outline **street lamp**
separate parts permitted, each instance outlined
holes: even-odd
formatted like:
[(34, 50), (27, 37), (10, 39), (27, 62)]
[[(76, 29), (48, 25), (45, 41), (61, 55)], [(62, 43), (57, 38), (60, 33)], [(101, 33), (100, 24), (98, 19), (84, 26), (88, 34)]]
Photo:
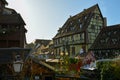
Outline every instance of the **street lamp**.
[(60, 56), (63, 56), (65, 54), (62, 52), (61, 51)]
[(68, 52), (66, 52), (65, 55), (68, 56)]
[(24, 63), (22, 57), (21, 59), (21, 55), (15, 55), (15, 57), (13, 63), (13, 67), (15, 74), (14, 72), (15, 78), (15, 79), (18, 78), (18, 80), (20, 80), (24, 77), (20, 74), (18, 73), (22, 72), (23, 66)]
[[(22, 48), (16, 47), (13, 47), (9, 48), (0, 48), (0, 63), (3, 63), (1, 65), (1, 69), (0, 70), (3, 77), (1, 77), (8, 80), (10, 79), (14, 80), (12, 79), (16, 80), (16, 78), (20, 80), (21, 80), (25, 77), (23, 76), (27, 76), (26, 72), (25, 71), (28, 71), (28, 65), (25, 65), (29, 59), (27, 61), (26, 58), (31, 50), (30, 48)], [(2, 68), (6, 67), (5, 68), (5, 69)], [(24, 67), (24, 70), (23, 69)]]
[(16, 55), (15, 57), (15, 61), (13, 63), (13, 67), (15, 72), (18, 73), (22, 71), (23, 65), (24, 63), (21, 57), (19, 56), (21, 55)]

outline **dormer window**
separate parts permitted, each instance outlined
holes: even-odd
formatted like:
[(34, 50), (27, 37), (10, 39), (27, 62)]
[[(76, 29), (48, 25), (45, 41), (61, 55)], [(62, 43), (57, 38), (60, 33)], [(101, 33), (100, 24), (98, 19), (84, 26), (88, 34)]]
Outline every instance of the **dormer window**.
[(67, 28), (65, 31), (67, 32)]
[(61, 30), (61, 34), (62, 33), (65, 31)]
[(69, 24), (72, 25), (72, 22)]
[(79, 28), (80, 26), (80, 30), (82, 28), (82, 24), (80, 22)]
[(80, 19), (78, 19), (78, 22), (80, 22)]
[(12, 11), (5, 9), (3, 10), (3, 14), (12, 14)]
[(16, 25), (16, 29), (19, 29), (21, 27), (17, 26)]
[(86, 19), (87, 19), (86, 15), (85, 18)]
[(71, 31), (75, 30), (74, 29), (74, 25), (73, 27), (70, 27)]

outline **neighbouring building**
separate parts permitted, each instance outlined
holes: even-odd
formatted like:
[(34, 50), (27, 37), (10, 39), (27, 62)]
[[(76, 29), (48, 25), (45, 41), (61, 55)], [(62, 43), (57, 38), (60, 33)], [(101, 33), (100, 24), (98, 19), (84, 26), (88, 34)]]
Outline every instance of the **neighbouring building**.
[(50, 49), (49, 45), (51, 41), (52, 40), (42, 39), (37, 39), (34, 41), (34, 45), (39, 45), (38, 49), (37, 50), (37, 54), (42, 54), (49, 53), (49, 49)]
[(0, 0), (0, 48), (6, 48), (15, 47), (19, 47), (24, 48), (24, 47), (26, 43), (26, 38), (25, 34), (27, 31), (25, 27), (24, 28), (25, 24), (25, 23), (20, 14), (15, 11), (14, 9), (8, 8), (5, 6), (8, 5), (7, 1), (5, 0)]
[(114, 58), (119, 56), (120, 54), (120, 24), (116, 25), (108, 26), (104, 28), (103, 28), (97, 37), (95, 41), (91, 47), (90, 50), (94, 51), (94, 52), (96, 59), (109, 58)]
[(53, 39), (54, 45), (54, 53), (59, 56), (61, 52), (67, 53), (65, 52), (67, 52), (69, 56), (74, 56), (80, 53), (82, 53), (87, 52), (90, 47), (93, 43), (96, 38), (103, 27), (105, 27), (107, 23), (106, 22), (106, 18), (103, 17), (100, 9), (98, 5), (98, 4), (95, 5), (87, 9), (85, 9), (80, 13), (74, 16), (70, 16), (70, 17), (61, 28), (60, 27), (57, 33)]
[[(25, 73), (28, 68), (26, 62), (27, 64), (26, 58), (28, 58), (29, 52), (32, 50), (27, 48), (26, 49), (24, 48), (26, 43), (26, 36), (25, 34), (27, 31), (24, 26), (25, 26), (25, 23), (20, 14), (15, 11), (14, 9), (8, 8), (5, 6), (8, 5), (7, 1), (5, 0), (0, 0), (0, 80), (15, 80), (19, 79), (22, 80), (22, 77), (18, 74), (15, 73), (20, 71), (16, 71), (16, 67), (15, 64), (17, 64), (17, 68), (20, 68), (21, 72), (19, 73), (23, 75), (22, 76), (26, 75)], [(23, 67), (24, 64), (26, 64), (24, 68)], [(18, 65), (21, 63), (21, 66)], [(20, 63), (17, 63), (18, 62)]]

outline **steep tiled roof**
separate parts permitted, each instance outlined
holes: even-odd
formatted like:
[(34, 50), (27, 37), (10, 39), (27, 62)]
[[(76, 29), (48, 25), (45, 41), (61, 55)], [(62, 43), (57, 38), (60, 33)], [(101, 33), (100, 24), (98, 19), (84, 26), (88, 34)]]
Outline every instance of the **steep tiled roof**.
[[(80, 13), (74, 16), (70, 16), (70, 18), (68, 18), (68, 19), (62, 27), (62, 28), (59, 29), (58, 32), (54, 38), (58, 38), (64, 36), (74, 34), (80, 32), (84, 32), (87, 27), (87, 26), (89, 22), (90, 17), (93, 15), (94, 14), (92, 14), (95, 9), (98, 8), (99, 10), (99, 8), (98, 4), (95, 5), (87, 9), (83, 9), (85, 10)], [(83, 27), (80, 29), (80, 25), (81, 23)], [(75, 30), (70, 30), (70, 28), (73, 29)], [(102, 17), (102, 14), (101, 15)]]
[(98, 49), (103, 50), (116, 49), (120, 49), (120, 25), (112, 25), (114, 26), (109, 26), (102, 29), (98, 36), (93, 44), (90, 49), (93, 50), (100, 50)]
[(50, 43), (51, 40), (40, 39), (36, 39), (34, 43), (39, 44), (46, 46)]
[(25, 23), (20, 15), (21, 14), (12, 14), (8, 15), (8, 14), (5, 15), (1, 14), (0, 17), (0, 24), (21, 24), (25, 25)]

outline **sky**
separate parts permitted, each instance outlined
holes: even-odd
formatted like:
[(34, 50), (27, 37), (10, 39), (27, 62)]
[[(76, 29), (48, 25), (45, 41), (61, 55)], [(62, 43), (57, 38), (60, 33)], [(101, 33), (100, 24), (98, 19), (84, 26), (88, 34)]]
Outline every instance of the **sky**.
[(19, 13), (20, 13), (26, 24), (25, 28), (28, 30), (26, 34), (27, 43), (31, 43), (32, 42), (36, 39), (51, 39), (56, 35), (59, 28), (62, 27), (67, 20), (70, 16), (73, 16), (83, 11), (83, 10), (88, 8), (96, 4), (98, 4), (100, 9), (103, 16), (103, 17), (107, 17), (107, 23), (108, 27), (110, 25), (120, 24), (120, 5), (120, 0), (5, 0), (8, 2), (8, 6), (5, 6), (14, 9)]

